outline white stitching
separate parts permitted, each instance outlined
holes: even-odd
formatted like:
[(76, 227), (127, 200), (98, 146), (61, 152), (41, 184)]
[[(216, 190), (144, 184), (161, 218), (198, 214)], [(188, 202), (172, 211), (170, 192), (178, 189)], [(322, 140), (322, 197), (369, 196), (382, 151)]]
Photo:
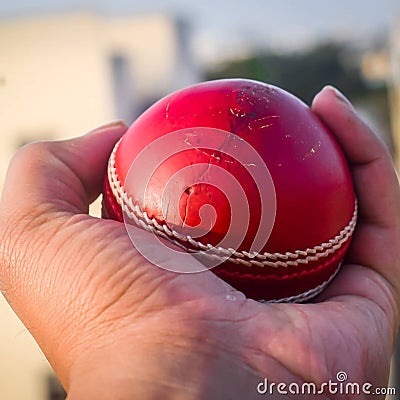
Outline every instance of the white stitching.
[(282, 299), (264, 300), (262, 299), (257, 301), (259, 302), (268, 304), (269, 303), (298, 303), (307, 301), (311, 299), (321, 293), (335, 277), (338, 273), (341, 266), (341, 262), (338, 267), (335, 271), (329, 278), (329, 279), (318, 286), (300, 294), (288, 297)]
[[(338, 235), (326, 242), (311, 248), (283, 253), (249, 253), (245, 251), (240, 252), (230, 248), (226, 249), (219, 246), (215, 247), (210, 244), (206, 245), (193, 239), (192, 237), (180, 234), (176, 231), (172, 230), (165, 224), (161, 224), (154, 218), (150, 218), (145, 211), (141, 210), (138, 204), (134, 204), (132, 199), (124, 190), (118, 178), (115, 163), (115, 156), (120, 140), (115, 146), (109, 160), (108, 171), (108, 177), (111, 189), (114, 196), (124, 212), (138, 225), (148, 231), (170, 240), (175, 244), (189, 252), (207, 251), (207, 257), (225, 260), (228, 256), (230, 262), (247, 266), (268, 267), (289, 267), (316, 261), (333, 253), (344, 245), (352, 235), (357, 221), (357, 201), (355, 201), (354, 213), (348, 225), (340, 231)], [(193, 248), (186, 247), (182, 242), (189, 243)]]

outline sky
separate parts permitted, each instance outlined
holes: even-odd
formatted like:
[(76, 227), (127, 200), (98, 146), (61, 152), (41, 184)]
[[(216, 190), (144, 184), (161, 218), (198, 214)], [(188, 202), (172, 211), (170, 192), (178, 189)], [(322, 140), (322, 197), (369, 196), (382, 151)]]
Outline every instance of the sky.
[(236, 52), (249, 47), (267, 47), (285, 50), (291, 50), (312, 44), (316, 41), (333, 36), (341, 38), (348, 37), (367, 41), (371, 35), (377, 32), (384, 32), (393, 21), (396, 14), (400, 17), (400, 0), (237, 0), (139, 0), (14, 0), (0, 2), (0, 18), (29, 14), (33, 13), (71, 11), (83, 9), (95, 11), (106, 14), (144, 13), (165, 12), (183, 17), (190, 23), (194, 44), (201, 56), (211, 58), (223, 53)]

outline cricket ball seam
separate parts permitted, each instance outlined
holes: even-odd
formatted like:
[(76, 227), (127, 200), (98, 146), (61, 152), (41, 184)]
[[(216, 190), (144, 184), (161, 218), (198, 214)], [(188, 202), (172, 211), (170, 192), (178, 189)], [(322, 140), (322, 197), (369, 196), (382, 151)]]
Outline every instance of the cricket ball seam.
[[(156, 234), (171, 241), (188, 252), (203, 252), (207, 251), (207, 257), (224, 261), (228, 258), (230, 262), (247, 266), (268, 267), (274, 268), (296, 266), (300, 264), (306, 264), (317, 261), (335, 252), (343, 246), (351, 237), (354, 231), (357, 220), (357, 201), (356, 199), (353, 215), (348, 225), (341, 230), (338, 235), (328, 241), (304, 250), (295, 250), (294, 252), (278, 253), (261, 253), (255, 252), (251, 253), (230, 248), (216, 247), (210, 244), (206, 245), (200, 242), (195, 240), (190, 236), (181, 234), (168, 227), (166, 224), (161, 224), (154, 218), (150, 218), (145, 211), (140, 208), (138, 204), (134, 204), (131, 198), (122, 186), (118, 176), (115, 164), (116, 154), (120, 141), (116, 143), (109, 159), (108, 169), (107, 173), (111, 190), (116, 200), (124, 212), (138, 225), (146, 230)], [(182, 242), (189, 243), (193, 248), (185, 246)]]
[(263, 303), (298, 303), (305, 302), (313, 298), (322, 292), (330, 283), (334, 279), (338, 273), (341, 267), (342, 263), (339, 263), (338, 267), (333, 273), (326, 281), (315, 287), (302, 293), (284, 298), (280, 299), (275, 299), (267, 300), (261, 299), (256, 301)]

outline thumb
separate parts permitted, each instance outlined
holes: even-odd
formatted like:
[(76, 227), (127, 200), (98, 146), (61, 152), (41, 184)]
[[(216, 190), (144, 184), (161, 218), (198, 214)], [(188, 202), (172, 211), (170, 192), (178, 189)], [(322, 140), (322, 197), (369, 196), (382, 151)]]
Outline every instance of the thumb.
[(100, 193), (109, 155), (115, 143), (125, 132), (127, 128), (123, 122), (118, 121), (100, 127), (81, 137), (69, 140), (49, 142), (37, 142), (29, 144), (20, 149), (11, 161), (7, 174), (2, 196), (1, 209), (9, 213), (13, 210), (24, 210), (29, 213), (43, 207), (47, 210), (60, 211), (65, 211), (73, 213), (87, 213), (89, 205)]

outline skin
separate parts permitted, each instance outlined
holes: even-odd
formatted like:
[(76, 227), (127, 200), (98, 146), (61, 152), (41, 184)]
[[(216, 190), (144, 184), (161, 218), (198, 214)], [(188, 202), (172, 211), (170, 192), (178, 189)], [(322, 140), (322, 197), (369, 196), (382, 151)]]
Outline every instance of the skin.
[[(58, 142), (42, 142), (31, 144), (18, 151), (10, 165), (0, 205), (0, 287), (7, 300), (38, 342), (67, 391), (69, 400), (85, 398), (108, 399), (248, 399), (267, 398), (256, 393), (257, 384), (265, 378), (270, 382), (336, 382), (336, 372), (346, 371), (349, 382), (370, 382), (375, 387), (386, 387), (391, 356), (399, 322), (400, 270), (400, 194), (398, 181), (387, 149), (371, 130), (356, 114), (349, 102), (333, 88), (327, 87), (316, 96), (312, 108), (331, 129), (344, 151), (351, 167), (359, 203), (359, 221), (349, 253), (341, 272), (325, 292), (310, 304), (260, 304), (235, 291), (209, 271), (186, 275), (166, 271), (148, 263), (134, 249), (122, 223), (87, 216), (88, 206), (100, 193), (109, 155), (114, 144), (127, 129), (121, 122), (105, 126), (77, 139)], [(354, 396), (324, 393), (324, 398), (354, 398)]]

